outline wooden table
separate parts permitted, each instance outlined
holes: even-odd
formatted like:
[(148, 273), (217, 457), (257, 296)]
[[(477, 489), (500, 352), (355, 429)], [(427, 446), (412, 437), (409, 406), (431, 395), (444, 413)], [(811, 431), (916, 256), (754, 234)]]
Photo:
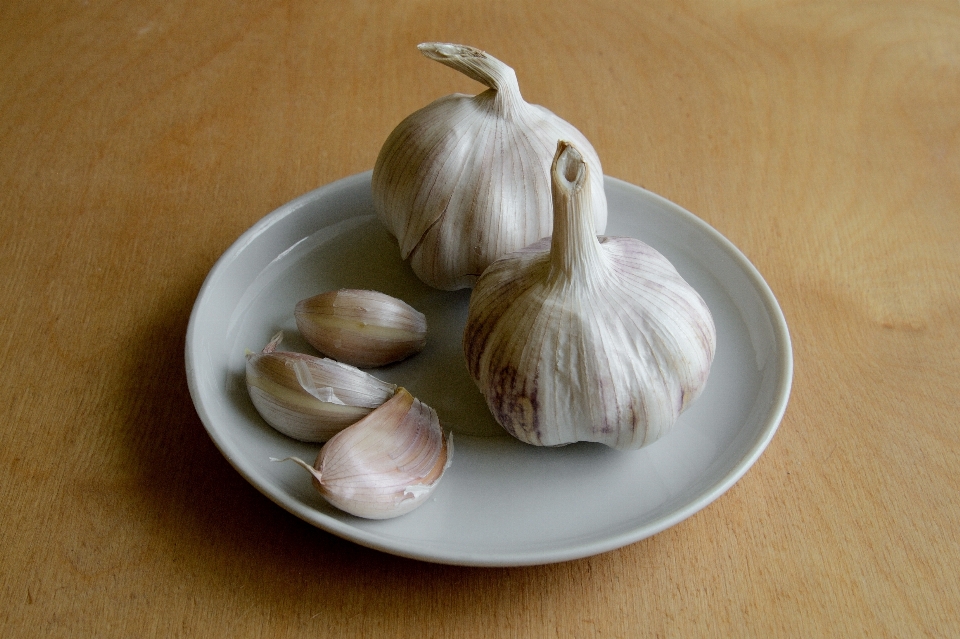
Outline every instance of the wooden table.
[[(960, 6), (956, 1), (878, 2), (499, 2), (107, 2), (7, 2), (0, 11), (0, 343), (7, 400), (0, 402), (0, 633), (5, 637), (509, 637), (960, 636)], [(187, 390), (182, 351), (189, 313), (208, 269), (242, 232), (276, 207), (321, 184), (370, 169), (383, 140), (400, 119), (444, 93), (479, 91), (479, 85), (419, 56), (415, 44), (433, 39), (481, 46), (515, 68), (527, 100), (548, 107), (580, 128), (598, 149), (606, 173), (652, 190), (693, 211), (734, 242), (762, 272), (781, 303), (794, 339), (795, 377), (789, 408), (770, 447), (739, 483), (705, 510), (652, 538), (591, 558), (540, 567), (485, 569), (433, 565), (371, 551), (314, 528), (275, 506), (232, 469), (207, 437)]]

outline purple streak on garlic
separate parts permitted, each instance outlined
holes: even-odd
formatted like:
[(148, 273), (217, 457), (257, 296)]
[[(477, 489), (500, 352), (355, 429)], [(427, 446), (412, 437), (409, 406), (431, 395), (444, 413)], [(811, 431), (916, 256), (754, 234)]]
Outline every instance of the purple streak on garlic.
[(474, 96), (455, 94), (441, 98), (405, 118), (387, 138), (375, 163), (372, 181), (375, 209), (387, 229), (397, 238), (402, 258), (407, 260), (418, 277), (432, 287), (448, 290), (472, 287), (483, 270), (496, 259), (551, 233), (552, 212), (549, 170), (557, 139), (574, 139), (591, 168), (593, 224), (602, 232), (606, 223), (606, 205), (600, 161), (588, 140), (575, 127), (546, 109), (523, 101), (514, 70), (481, 50), (458, 44), (427, 43), (419, 45), (421, 53), (486, 85), (490, 89)]
[(654, 441), (672, 429), (680, 414), (699, 396), (706, 382), (715, 352), (716, 334), (711, 314), (703, 299), (662, 255), (638, 239), (596, 236), (593, 225), (590, 171), (575, 145), (563, 140), (558, 146), (551, 172), (555, 212), (553, 236), (498, 260), (485, 271), (472, 293), (463, 343), (468, 367), (497, 421), (515, 437), (535, 445), (554, 446), (580, 441), (599, 442), (618, 449), (636, 449)]

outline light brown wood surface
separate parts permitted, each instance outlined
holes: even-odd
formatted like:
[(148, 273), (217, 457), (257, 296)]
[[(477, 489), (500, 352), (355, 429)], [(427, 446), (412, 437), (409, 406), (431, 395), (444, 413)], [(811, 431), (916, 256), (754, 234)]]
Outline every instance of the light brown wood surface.
[[(0, 635), (7, 637), (953, 637), (960, 636), (960, 6), (955, 0), (900, 2), (461, 1), (119, 2), (4, 2), (0, 16), (0, 385), (8, 396), (0, 402)], [(481, 87), (418, 54), (415, 44), (433, 40), (467, 43), (485, 49), (516, 68), (524, 96), (570, 120), (593, 142), (608, 174), (650, 189), (696, 213), (735, 243), (766, 277), (788, 318), (795, 354), (794, 390), (780, 429), (759, 462), (720, 500), (664, 533), (612, 552), (563, 564), (511, 569), (477, 569), (428, 564), (367, 550), (311, 527), (271, 503), (229, 466), (207, 436), (188, 395), (182, 352), (189, 313), (208, 269), (239, 235), (272, 209), (317, 186), (371, 168), (384, 138), (403, 117), (441, 95)]]

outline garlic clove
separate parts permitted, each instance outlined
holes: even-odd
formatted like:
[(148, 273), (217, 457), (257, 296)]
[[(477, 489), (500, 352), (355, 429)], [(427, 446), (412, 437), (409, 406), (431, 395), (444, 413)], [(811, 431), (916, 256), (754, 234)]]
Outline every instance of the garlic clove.
[(650, 443), (667, 433), (704, 388), (715, 352), (716, 332), (711, 313), (701, 297), (660, 253), (635, 238), (596, 237), (590, 212), (590, 169), (572, 143), (560, 142), (551, 172), (555, 212), (553, 235), (497, 261), (482, 275), (471, 297), (463, 342), (468, 367), (497, 421), (518, 439), (536, 445), (552, 446), (581, 441), (600, 442), (618, 449), (635, 449)]
[(345, 363), (361, 367), (378, 367), (404, 359), (419, 352), (425, 347), (427, 326), (425, 316), (405, 302), (380, 292), (367, 290), (341, 289), (320, 294), (301, 301), (296, 305), (294, 314), (299, 331), (310, 344), (323, 354)]
[(393, 396), (397, 387), (356, 368), (333, 360), (299, 353), (276, 351), (283, 334), (278, 333), (260, 353), (248, 353), (246, 357), (246, 382), (249, 394), (256, 409), (268, 424), (285, 435), (305, 442), (323, 442), (344, 428), (360, 420)]
[(371, 519), (385, 519), (405, 514), (423, 504), (434, 491), (445, 471), (451, 465), (453, 454), (452, 433), (445, 440), (436, 412), (415, 398), (403, 388), (399, 388), (394, 397), (360, 421), (337, 434), (322, 447), (313, 466), (295, 457), (286, 458), (299, 464), (312, 474), (314, 486), (329, 503), (350, 514)]
[(549, 171), (557, 139), (574, 139), (591, 168), (593, 210), (595, 227), (602, 232), (606, 224), (606, 204), (600, 160), (587, 139), (575, 127), (543, 107), (523, 101), (514, 69), (479, 49), (458, 44), (424, 43), (418, 48), (427, 57), (444, 64), (486, 85), (490, 89), (475, 96), (457, 94), (443, 97), (408, 116), (388, 135), (375, 163), (371, 182), (377, 215), (398, 242), (401, 254), (422, 281), (436, 288), (450, 290), (472, 287), (485, 268), (498, 258), (550, 234), (553, 223)]

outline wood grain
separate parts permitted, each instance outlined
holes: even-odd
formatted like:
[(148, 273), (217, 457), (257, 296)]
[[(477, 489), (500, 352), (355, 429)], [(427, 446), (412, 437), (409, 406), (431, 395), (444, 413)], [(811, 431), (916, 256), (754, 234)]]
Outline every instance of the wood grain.
[[(697, 2), (412, 0), (408, 2), (65, 2), (12, 2), (0, 7), (0, 213), (0, 378), (12, 396), (0, 406), (0, 635), (12, 637), (330, 636), (335, 637), (670, 637), (795, 636), (946, 637), (960, 634), (960, 7), (956, 2)], [(772, 285), (789, 322), (797, 361), (792, 398), (779, 432), (754, 468), (717, 502), (674, 528), (623, 549), (583, 560), (523, 569), (471, 569), (426, 564), (369, 551), (317, 530), (279, 509), (244, 481), (216, 451), (193, 408), (184, 379), (183, 344), (190, 309), (209, 267), (242, 232), (277, 206), (321, 184), (370, 168), (386, 135), (404, 116), (444, 93), (477, 91), (480, 86), (420, 57), (414, 45), (431, 40), (462, 42), (486, 49), (515, 68), (525, 96), (576, 124), (597, 147), (606, 173), (653, 190), (698, 214), (738, 245)]]

